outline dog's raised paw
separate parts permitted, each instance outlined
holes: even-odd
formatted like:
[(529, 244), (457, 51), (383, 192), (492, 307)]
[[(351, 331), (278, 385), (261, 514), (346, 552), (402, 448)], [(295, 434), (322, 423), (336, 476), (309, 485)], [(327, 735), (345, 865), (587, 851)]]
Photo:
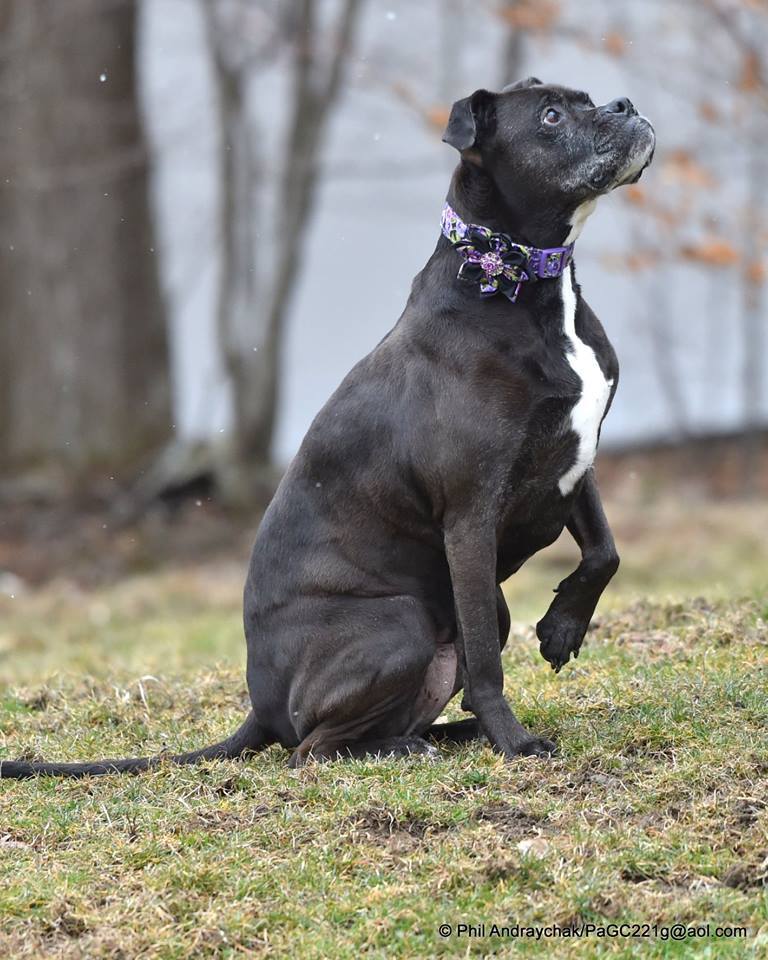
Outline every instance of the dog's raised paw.
[(571, 654), (576, 658), (580, 650), (588, 624), (572, 617), (547, 614), (537, 625), (536, 630), (540, 645), (540, 653), (543, 658), (550, 663), (556, 673), (569, 661)]

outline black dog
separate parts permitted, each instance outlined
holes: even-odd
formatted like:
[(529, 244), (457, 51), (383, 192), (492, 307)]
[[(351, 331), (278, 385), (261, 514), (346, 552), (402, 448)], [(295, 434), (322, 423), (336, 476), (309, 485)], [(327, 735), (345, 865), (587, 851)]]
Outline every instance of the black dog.
[[(495, 93), (481, 90), (454, 105), (444, 140), (461, 151), (436, 249), (415, 281), (405, 311), (391, 333), (354, 368), (316, 418), (264, 516), (254, 549), (244, 597), (251, 713), (237, 734), (210, 748), (176, 757), (67, 764), (3, 762), (0, 776), (75, 775), (142, 770), (161, 762), (236, 757), (276, 742), (292, 750), (292, 766), (314, 758), (435, 752), (425, 738), (465, 740), (483, 735), (505, 756), (550, 754), (555, 746), (524, 729), (504, 699), (501, 655), (510, 619), (499, 585), (567, 527), (581, 548), (583, 561), (563, 583), (537, 629), (542, 654), (558, 671), (579, 649), (598, 599), (619, 564), (591, 469), (602, 419), (610, 405), (619, 375), (615, 354), (575, 280), (570, 247), (599, 196), (638, 178), (654, 152), (654, 130), (625, 98), (597, 108), (586, 94), (530, 79)], [(446, 704), (463, 686), (465, 706), (477, 719), (432, 726)]]

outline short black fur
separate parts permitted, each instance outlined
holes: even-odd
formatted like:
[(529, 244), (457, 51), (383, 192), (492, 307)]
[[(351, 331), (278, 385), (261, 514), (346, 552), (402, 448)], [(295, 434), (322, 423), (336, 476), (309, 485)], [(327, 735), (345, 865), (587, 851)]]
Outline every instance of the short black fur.
[[(572, 271), (560, 279), (526, 283), (515, 305), (501, 296), (486, 300), (456, 278), (461, 256), (443, 236), (415, 281), (403, 315), (383, 341), (353, 369), (315, 419), (262, 520), (254, 548), (244, 596), (248, 683), (253, 711), (239, 732), (215, 747), (169, 759), (178, 763), (241, 755), (275, 742), (292, 751), (291, 762), (370, 754), (434, 753), (428, 738), (463, 741), (484, 734), (504, 756), (551, 754), (555, 745), (523, 728), (504, 699), (500, 651), (509, 630), (509, 614), (499, 585), (568, 527), (584, 555), (578, 569), (562, 583), (537, 629), (543, 656), (557, 669), (577, 655), (594, 608), (619, 562), (590, 468), (564, 496), (557, 482), (574, 464), (578, 442), (569, 417), (584, 387), (567, 357), (563, 284), (574, 285), (576, 334), (593, 351), (605, 378), (618, 382), (617, 360), (600, 323), (582, 297)], [(455, 105), (444, 138), (463, 153), (447, 198), (462, 219), (505, 232), (518, 242), (550, 247), (567, 241), (585, 205), (614, 187), (637, 178), (653, 154), (653, 130), (625, 99), (596, 108), (585, 94), (529, 79), (495, 94), (482, 90)], [(83, 775), (147, 769), (163, 759), (135, 759), (92, 764), (2, 763), (0, 776)], [(476, 716), (464, 723), (433, 726), (447, 701), (463, 687), (463, 706)]]

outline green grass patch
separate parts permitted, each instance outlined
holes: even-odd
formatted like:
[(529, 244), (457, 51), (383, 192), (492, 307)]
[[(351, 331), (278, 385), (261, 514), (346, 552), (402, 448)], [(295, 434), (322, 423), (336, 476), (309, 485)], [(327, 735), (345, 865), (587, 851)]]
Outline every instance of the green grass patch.
[[(558, 759), (504, 762), (482, 744), (442, 749), (441, 758), (325, 764), (290, 772), (284, 751), (273, 747), (246, 763), (215, 763), (187, 769), (164, 768), (142, 776), (0, 783), (0, 957), (130, 958), (281, 957), (320, 958), (469, 956), (715, 958), (768, 955), (768, 638), (764, 593), (756, 588), (742, 600), (719, 598), (706, 576), (685, 600), (689, 580), (657, 576), (650, 600), (631, 568), (609, 596), (579, 659), (556, 676), (540, 658), (525, 607), (538, 619), (570, 559), (540, 565), (508, 588), (515, 624), (504, 656), (508, 697), (530, 728), (559, 742)], [(70, 759), (152, 753), (208, 743), (234, 729), (246, 711), (238, 582), (208, 590), (203, 572), (134, 580), (90, 594), (55, 585), (17, 600), (0, 600), (0, 755)], [(578, 928), (581, 924), (742, 925), (750, 929), (749, 940), (630, 938), (511, 940), (489, 935), (493, 923)], [(486, 925), (486, 935), (457, 936), (457, 924)], [(738, 582), (757, 584), (763, 572), (744, 569)], [(648, 547), (654, 569), (670, 571)], [(446, 922), (455, 928), (447, 939), (437, 929)]]

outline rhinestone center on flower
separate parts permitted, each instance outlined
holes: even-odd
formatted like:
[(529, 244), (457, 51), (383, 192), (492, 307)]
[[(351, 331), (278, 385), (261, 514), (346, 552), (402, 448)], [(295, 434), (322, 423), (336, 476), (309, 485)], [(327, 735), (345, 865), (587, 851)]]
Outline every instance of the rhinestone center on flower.
[(504, 268), (504, 264), (500, 255), (494, 252), (483, 253), (480, 259), (480, 265), (484, 272), (489, 276), (496, 276), (502, 272)]

